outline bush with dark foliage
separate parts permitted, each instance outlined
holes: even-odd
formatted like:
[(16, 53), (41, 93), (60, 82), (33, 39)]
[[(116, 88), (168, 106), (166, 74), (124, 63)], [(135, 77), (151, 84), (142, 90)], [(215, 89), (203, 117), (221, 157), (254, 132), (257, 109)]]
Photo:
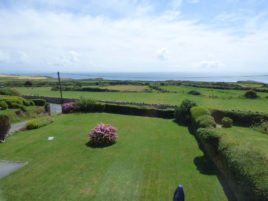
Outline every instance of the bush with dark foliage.
[(228, 117), (224, 117), (222, 120), (222, 127), (227, 128), (228, 128), (232, 127), (233, 123), (233, 120), (232, 119)]
[(252, 90), (247, 91), (244, 95), (245, 97), (250, 99), (254, 99), (258, 97), (256, 91)]
[(175, 108), (175, 112), (174, 114), (176, 122), (183, 125), (190, 125), (191, 121), (191, 115), (190, 111), (192, 107), (196, 106), (196, 103), (187, 99), (183, 101), (180, 106)]
[(4, 110), (8, 109), (8, 106), (6, 102), (4, 101), (0, 101), (0, 110)]
[(0, 141), (4, 141), (10, 128), (10, 120), (8, 116), (4, 115), (0, 115)]
[(44, 99), (32, 99), (32, 100), (36, 106), (45, 106), (46, 102), (46, 100)]
[(188, 92), (188, 94), (193, 95), (201, 95), (201, 92), (194, 90), (192, 90)]

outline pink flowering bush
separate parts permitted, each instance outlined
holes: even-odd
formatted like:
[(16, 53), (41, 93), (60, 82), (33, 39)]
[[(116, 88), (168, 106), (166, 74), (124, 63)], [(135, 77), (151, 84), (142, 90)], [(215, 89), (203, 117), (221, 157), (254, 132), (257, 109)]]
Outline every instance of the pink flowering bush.
[(96, 146), (104, 146), (109, 145), (114, 144), (117, 138), (117, 129), (113, 127), (113, 126), (109, 124), (105, 124), (101, 123), (102, 124), (98, 124), (95, 128), (91, 130), (89, 134), (90, 144)]
[(75, 103), (73, 102), (66, 102), (68, 103), (64, 103), (62, 106), (62, 109), (63, 113), (69, 113), (74, 111), (75, 109)]

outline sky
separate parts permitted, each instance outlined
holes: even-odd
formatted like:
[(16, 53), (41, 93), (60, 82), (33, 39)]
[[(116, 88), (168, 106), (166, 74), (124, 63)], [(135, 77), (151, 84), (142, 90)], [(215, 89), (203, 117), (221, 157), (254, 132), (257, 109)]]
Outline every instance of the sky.
[(56, 71), (67, 72), (186, 72), (231, 73), (235, 72), (252, 73), (268, 73), (268, 0), (263, 0), (0, 0), (0, 73), (43, 72), (52, 72)]

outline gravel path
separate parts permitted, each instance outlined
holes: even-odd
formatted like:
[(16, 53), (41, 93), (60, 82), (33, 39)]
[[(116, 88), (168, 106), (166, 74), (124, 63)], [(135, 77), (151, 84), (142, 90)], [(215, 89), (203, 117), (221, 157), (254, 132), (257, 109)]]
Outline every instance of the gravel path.
[(6, 176), (20, 168), (21, 168), (27, 164), (26, 162), (15, 162), (3, 160), (0, 160), (0, 179)]
[(8, 135), (10, 135), (20, 130), (26, 126), (27, 122), (28, 121), (24, 121), (22, 122), (11, 124), (11, 127), (8, 133)]

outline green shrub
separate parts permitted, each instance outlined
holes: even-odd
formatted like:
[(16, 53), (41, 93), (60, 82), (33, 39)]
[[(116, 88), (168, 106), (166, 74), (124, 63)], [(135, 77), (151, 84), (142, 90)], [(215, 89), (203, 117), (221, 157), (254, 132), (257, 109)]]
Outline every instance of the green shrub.
[(4, 115), (0, 115), (0, 141), (4, 141), (7, 135), (11, 125), (10, 124), (10, 120), (8, 116)]
[(6, 102), (4, 101), (0, 101), (0, 110), (4, 110), (8, 109), (8, 106)]
[(7, 88), (0, 88), (0, 95), (5, 95), (14, 96), (18, 96), (21, 94), (19, 92), (13, 89)]
[(252, 90), (247, 91), (244, 95), (245, 97), (250, 99), (254, 99), (258, 97), (256, 91)]
[(196, 124), (195, 126), (198, 128), (214, 128), (216, 127), (216, 123), (214, 119), (211, 115), (206, 114), (206, 115), (199, 116), (196, 120), (195, 122)]
[(23, 102), (25, 99), (21, 97), (17, 96), (1, 96), (0, 99), (0, 101), (5, 101), (8, 105), (8, 107), (10, 107), (12, 103), (16, 103), (22, 105), (23, 105)]
[(18, 109), (22, 107), (23, 105), (20, 104), (15, 102), (11, 102), (9, 105), (9, 108), (12, 109)]
[(210, 115), (210, 113), (206, 108), (198, 106), (194, 106), (196, 107), (192, 107), (190, 111), (191, 113), (192, 120), (194, 120), (194, 121), (199, 117), (205, 115)]
[(233, 123), (233, 120), (232, 119), (228, 117), (225, 117), (223, 118), (221, 124), (222, 122), (222, 127), (227, 128), (228, 128), (232, 127)]
[(268, 134), (268, 121), (263, 121), (265, 122), (262, 122), (256, 126), (254, 128), (259, 131), (263, 133)]
[(37, 106), (45, 106), (46, 102), (46, 100), (44, 99), (34, 99), (30, 100), (34, 102), (33, 103)]
[(196, 106), (196, 103), (192, 101), (186, 99), (186, 100), (183, 101), (180, 106), (175, 108), (174, 116), (177, 123), (185, 125), (189, 125), (191, 122), (191, 115), (190, 111), (192, 107)]
[(84, 112), (103, 112), (105, 107), (105, 105), (97, 103), (96, 102), (95, 100), (91, 99), (86, 99), (82, 97), (81, 97), (79, 101), (75, 103), (74, 108), (76, 108), (77, 111)]
[(51, 118), (47, 117), (42, 117), (44, 118), (39, 118), (33, 119), (28, 121), (26, 127), (27, 130), (37, 129), (41, 127), (43, 127), (53, 122), (53, 120)]
[(35, 104), (32, 100), (28, 100), (24, 99), (23, 101), (23, 105), (26, 106), (34, 106)]
[(201, 95), (201, 92), (194, 90), (192, 90), (188, 92), (188, 94), (193, 95)]

